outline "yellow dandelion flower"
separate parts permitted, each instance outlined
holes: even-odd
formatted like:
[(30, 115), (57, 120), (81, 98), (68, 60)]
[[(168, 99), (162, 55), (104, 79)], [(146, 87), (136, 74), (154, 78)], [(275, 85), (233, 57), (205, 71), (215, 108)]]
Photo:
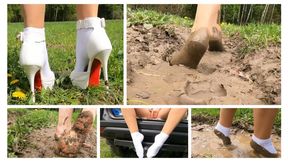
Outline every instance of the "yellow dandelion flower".
[(16, 90), (16, 91), (12, 93), (12, 97), (17, 98), (22, 100), (26, 100), (26, 94), (24, 93), (20, 90)]
[(17, 79), (15, 79), (11, 81), (10, 84), (11, 85), (18, 83), (20, 81)]

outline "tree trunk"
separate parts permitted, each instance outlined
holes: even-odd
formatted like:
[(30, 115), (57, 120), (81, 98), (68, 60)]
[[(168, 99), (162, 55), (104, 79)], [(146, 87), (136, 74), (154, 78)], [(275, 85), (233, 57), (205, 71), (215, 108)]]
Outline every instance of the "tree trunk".
[(246, 23), (245, 21), (246, 25), (248, 22), (253, 9), (253, 4), (251, 4), (249, 10), (248, 14), (246, 18)]
[(268, 22), (272, 23), (274, 13), (275, 5), (274, 3), (272, 6), (272, 9), (270, 17), (270, 21)]
[(264, 9), (262, 13), (260, 22), (263, 23), (265, 22), (266, 17), (269, 6), (269, 4), (266, 4)]

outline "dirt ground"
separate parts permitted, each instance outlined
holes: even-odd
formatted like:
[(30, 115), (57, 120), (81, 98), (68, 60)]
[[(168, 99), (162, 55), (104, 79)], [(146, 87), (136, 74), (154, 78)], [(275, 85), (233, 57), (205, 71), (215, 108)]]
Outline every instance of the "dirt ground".
[[(219, 138), (214, 134), (213, 129), (214, 131), (214, 126), (209, 125), (205, 124), (192, 124), (192, 157), (197, 158), (206, 157), (210, 158), (211, 157), (225, 158), (234, 157), (250, 157), (252, 158), (261, 157), (261, 155), (255, 153), (250, 146), (251, 134), (241, 129), (237, 128), (233, 128), (231, 131), (231, 136), (232, 146), (224, 146)], [(272, 134), (273, 143), (280, 156), (281, 152), (281, 137), (275, 134)]]
[(190, 28), (178, 27), (169, 25), (165, 26), (153, 27), (149, 25), (137, 25), (128, 27), (127, 32), (128, 70), (127, 68), (128, 96), (128, 104), (181, 104), (185, 105), (196, 104), (259, 104), (281, 104), (281, 87), (280, 46), (273, 46), (250, 53), (240, 57), (237, 51), (245, 46), (238, 33), (236, 33), (229, 39), (224, 36), (224, 42), (225, 52), (211, 52), (207, 51), (196, 70), (176, 65), (170, 67), (168, 61), (173, 53), (179, 50), (184, 43), (190, 31)]
[[(60, 157), (55, 153), (56, 147), (56, 143), (54, 138), (55, 128), (56, 127), (53, 127), (49, 128), (45, 128), (38, 130), (33, 131), (32, 133), (28, 135), (27, 139), (29, 143), (20, 153), (22, 155), (19, 157), (30, 158), (43, 158)], [(96, 131), (89, 133), (85, 143), (89, 145), (89, 147), (84, 147), (80, 148), (80, 153), (76, 156), (80, 158), (82, 158), (86, 157), (91, 158), (97, 157), (96, 144)]]

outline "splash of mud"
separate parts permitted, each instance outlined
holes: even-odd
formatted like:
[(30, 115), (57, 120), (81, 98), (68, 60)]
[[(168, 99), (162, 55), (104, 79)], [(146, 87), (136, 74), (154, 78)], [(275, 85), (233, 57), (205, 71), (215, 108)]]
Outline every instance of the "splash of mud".
[(132, 26), (127, 29), (128, 77), (128, 104), (225, 104), (281, 104), (281, 92), (280, 45), (274, 46), (251, 53), (239, 58), (237, 52), (241, 46), (237, 46), (237, 38), (239, 41), (239, 35), (228, 39), (224, 37), (225, 52), (213, 52), (207, 51), (201, 61), (197, 69), (192, 69), (181, 66), (169, 66), (168, 60), (170, 59), (172, 54), (180, 49), (190, 32), (190, 28), (171, 26), (160, 26), (147, 29), (142, 25)]
[[(206, 124), (193, 124), (192, 127), (192, 157), (196, 158), (197, 157), (216, 157), (221, 158), (242, 157), (240, 158), (247, 157), (254, 158), (261, 157), (261, 155), (255, 153), (251, 147), (250, 148), (251, 133), (249, 133), (241, 129), (236, 128), (232, 129), (231, 138), (232, 145), (230, 146), (225, 146), (223, 145), (221, 140), (215, 135), (213, 131), (214, 127)], [(277, 150), (280, 155), (281, 152), (281, 137), (275, 134), (272, 134), (272, 137), (273, 143)]]

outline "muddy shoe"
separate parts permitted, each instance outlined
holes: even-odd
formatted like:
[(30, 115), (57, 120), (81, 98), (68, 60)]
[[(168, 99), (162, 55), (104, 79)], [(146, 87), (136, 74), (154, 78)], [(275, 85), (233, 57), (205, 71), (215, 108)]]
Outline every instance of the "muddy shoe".
[(252, 140), (250, 141), (250, 145), (254, 150), (255, 152), (260, 154), (266, 157), (275, 158), (279, 157), (278, 156), (278, 155), (276, 152), (275, 154), (271, 153), (268, 151), (263, 147), (259, 145), (255, 142)]
[(231, 141), (229, 137), (226, 136), (221, 132), (216, 129), (214, 129), (214, 133), (222, 140), (224, 145), (231, 145)]
[(56, 153), (61, 156), (70, 157), (75, 157), (79, 151), (80, 147), (82, 147), (86, 139), (87, 135), (91, 129), (93, 124), (93, 117), (92, 113), (87, 111), (83, 111), (78, 117), (71, 130), (67, 132), (64, 132), (62, 136), (58, 139), (57, 144), (58, 149)]
[(222, 41), (222, 32), (217, 29), (216, 27), (212, 27), (212, 33), (209, 37), (209, 49), (207, 50), (212, 51), (224, 51), (224, 47)]
[(207, 28), (202, 28), (198, 30), (193, 32), (186, 41), (186, 42), (180, 51), (172, 55), (172, 59), (170, 61), (170, 65), (177, 65), (181, 64), (186, 66), (189, 67), (196, 69), (201, 59), (206, 51), (208, 47), (209, 38)]

